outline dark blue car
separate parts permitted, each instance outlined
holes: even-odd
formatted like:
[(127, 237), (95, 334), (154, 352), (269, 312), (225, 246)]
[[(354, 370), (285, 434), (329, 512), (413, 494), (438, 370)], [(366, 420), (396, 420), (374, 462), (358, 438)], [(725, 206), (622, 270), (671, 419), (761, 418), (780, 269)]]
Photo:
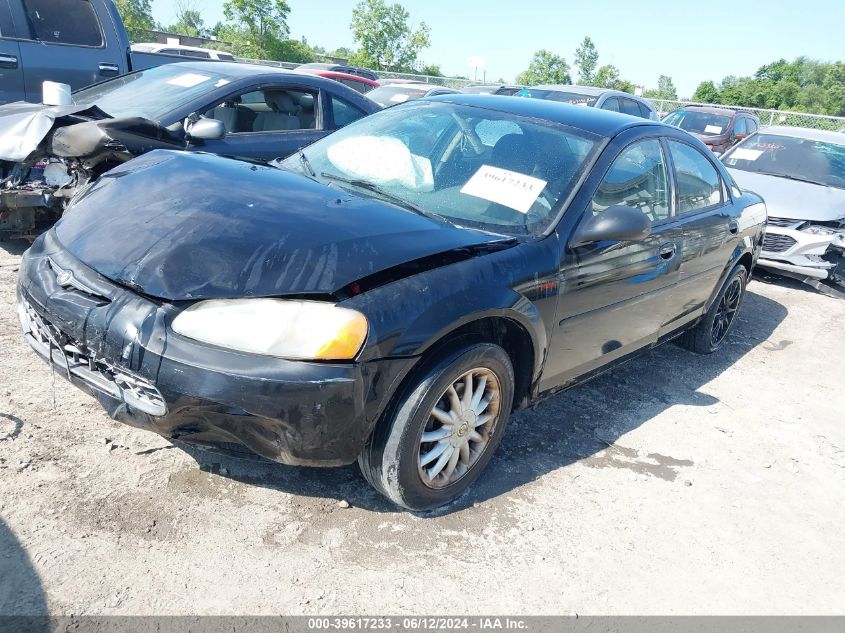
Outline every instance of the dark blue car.
[(0, 236), (31, 234), (50, 225), (61, 215), (65, 203), (80, 189), (116, 165), (153, 149), (177, 149), (206, 152), (262, 162), (285, 157), (381, 107), (351, 88), (325, 78), (263, 66), (221, 62), (187, 62), (161, 66), (118, 77), (75, 92), (69, 104), (49, 107), (41, 104), (17, 103), (0, 106), (0, 179), (6, 180), (0, 200)]

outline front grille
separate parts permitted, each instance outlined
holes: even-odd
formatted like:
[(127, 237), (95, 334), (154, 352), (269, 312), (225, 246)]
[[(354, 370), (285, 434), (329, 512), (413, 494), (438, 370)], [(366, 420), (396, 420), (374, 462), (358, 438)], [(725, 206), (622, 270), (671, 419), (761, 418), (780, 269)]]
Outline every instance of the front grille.
[(92, 351), (79, 342), (74, 340), (37, 312), (28, 301), (22, 299), (19, 307), (20, 317), (24, 333), (31, 338), (30, 345), (50, 362), (60, 371), (66, 372), (69, 379), (73, 375), (92, 387), (123, 401), (141, 411), (158, 416), (164, 415), (167, 411), (166, 403), (158, 390), (149, 382), (114, 365), (96, 357)]
[(773, 217), (769, 216), (767, 220), (767, 224), (771, 226), (784, 227), (791, 227), (802, 224), (803, 221), (789, 218), (785, 218)]
[(762, 250), (770, 252), (779, 253), (785, 252), (798, 242), (790, 236), (774, 233), (767, 233), (764, 237)]

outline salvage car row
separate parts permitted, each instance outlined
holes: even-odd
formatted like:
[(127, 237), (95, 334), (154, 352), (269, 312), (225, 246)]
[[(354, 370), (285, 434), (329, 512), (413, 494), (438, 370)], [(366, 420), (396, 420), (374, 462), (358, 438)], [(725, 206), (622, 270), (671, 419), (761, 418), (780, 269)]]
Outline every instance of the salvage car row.
[[(190, 443), (247, 451), (282, 463), (332, 466), (358, 462), (367, 481), (398, 505), (419, 511), (448, 503), (464, 492), (486, 467), (502, 437), (510, 412), (589, 378), (670, 339), (698, 353), (713, 353), (725, 343), (742, 305), (747, 281), (766, 244), (766, 204), (739, 180), (752, 171), (777, 178), (773, 165), (789, 165), (786, 149), (823, 150), (828, 139), (793, 141), (753, 134), (719, 160), (708, 146), (682, 129), (653, 121), (646, 102), (627, 95), (581, 93), (575, 108), (560, 86), (537, 87), (518, 97), (454, 94), (403, 100), (383, 109), (352, 89), (324, 78), (231, 64), (191, 62), (130, 75), (73, 94), (71, 104), (52, 107), (13, 105), (2, 111), (17, 132), (0, 140), (6, 163), (4, 195), (68, 202), (61, 220), (37, 239), (20, 263), (18, 313), (29, 345), (61, 374), (94, 397), (114, 419)], [(21, 170), (40, 170), (45, 187), (38, 193)], [(843, 169), (835, 148), (824, 155), (829, 173)], [(790, 181), (806, 180), (798, 171), (783, 169)], [(280, 135), (262, 146), (264, 133)], [(784, 230), (807, 232), (798, 222)]]

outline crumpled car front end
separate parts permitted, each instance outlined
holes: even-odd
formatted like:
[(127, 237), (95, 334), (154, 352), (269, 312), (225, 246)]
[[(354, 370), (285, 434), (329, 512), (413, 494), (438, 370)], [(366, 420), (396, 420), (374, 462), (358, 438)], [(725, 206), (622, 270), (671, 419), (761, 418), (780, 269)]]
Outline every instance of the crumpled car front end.
[(0, 110), (0, 221), (0, 238), (33, 238), (48, 228), (60, 217), (72, 199), (103, 173), (150, 149), (178, 147), (180, 139), (165, 128), (144, 118), (111, 119), (95, 107), (73, 106), (50, 107), (33, 104), (13, 104)]
[(845, 254), (845, 218), (826, 222), (775, 217), (769, 216), (761, 256), (758, 264), (764, 267), (821, 280), (830, 279)]

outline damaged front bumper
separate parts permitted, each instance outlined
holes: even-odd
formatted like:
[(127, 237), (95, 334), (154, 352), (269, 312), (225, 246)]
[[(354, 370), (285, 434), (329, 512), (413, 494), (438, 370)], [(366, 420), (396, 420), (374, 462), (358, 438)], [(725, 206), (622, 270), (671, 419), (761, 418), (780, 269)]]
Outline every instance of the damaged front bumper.
[(340, 364), (292, 361), (235, 352), (199, 343), (173, 333), (168, 326), (180, 308), (150, 300), (112, 283), (80, 263), (58, 245), (51, 231), (23, 257), (19, 276), (17, 305), (27, 343), (58, 373), (89, 394), (93, 395), (114, 419), (177, 440), (236, 451), (244, 447), (268, 459), (292, 465), (337, 466), (355, 461), (388, 400), (390, 389), (414, 362), (411, 358)]
[(771, 218), (766, 228), (761, 256), (757, 264), (762, 267), (823, 280), (831, 278), (839, 260), (845, 253), (845, 228), (835, 228), (799, 221)]

